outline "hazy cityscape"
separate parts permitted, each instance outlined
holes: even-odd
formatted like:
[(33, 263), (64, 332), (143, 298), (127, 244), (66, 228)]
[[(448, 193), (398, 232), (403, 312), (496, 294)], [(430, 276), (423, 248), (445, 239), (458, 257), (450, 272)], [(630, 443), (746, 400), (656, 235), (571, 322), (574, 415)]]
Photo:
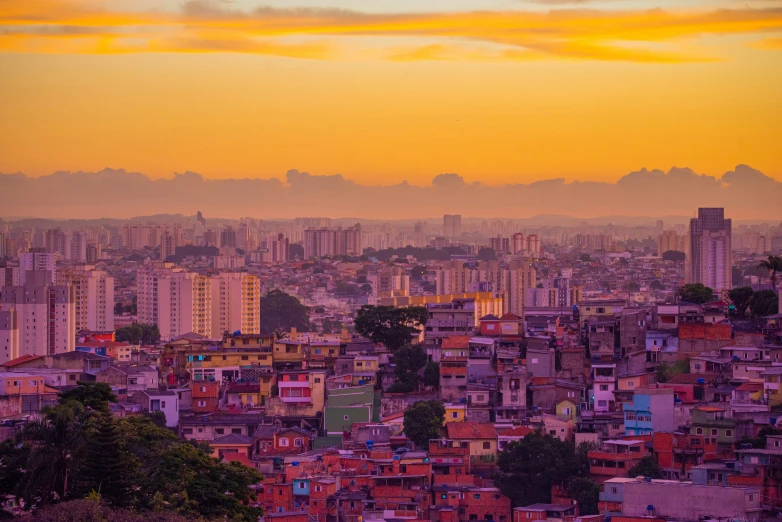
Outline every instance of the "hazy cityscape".
[(782, 0), (0, 0), (0, 520), (28, 522), (782, 522)]

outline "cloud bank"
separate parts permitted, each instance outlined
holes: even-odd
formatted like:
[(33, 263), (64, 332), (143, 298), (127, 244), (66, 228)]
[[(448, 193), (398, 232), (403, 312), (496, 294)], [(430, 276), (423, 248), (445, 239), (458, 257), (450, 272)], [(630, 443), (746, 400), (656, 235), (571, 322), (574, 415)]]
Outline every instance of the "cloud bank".
[[(298, 8), (286, 9), (267, 7), (243, 10), (235, 9), (231, 3), (214, 0), (187, 0), (175, 11), (110, 10), (111, 2), (48, 0), (0, 0), (0, 52), (66, 54), (184, 53), (244, 53), (314, 59), (349, 59), (351, 52), (337, 43), (351, 37), (379, 37), (398, 39), (406, 48), (393, 47), (379, 50), (376, 58), (397, 61), (450, 60), (510, 61), (559, 58), (587, 60), (669, 63), (718, 60), (722, 57), (693, 51), (686, 41), (699, 37), (756, 34), (758, 49), (778, 49), (775, 40), (767, 38), (782, 29), (782, 11), (779, 7), (730, 9), (704, 8), (696, 11), (651, 9), (586, 9), (587, 0), (537, 0), (555, 7), (570, 3), (572, 7), (545, 12), (517, 10), (379, 14), (337, 9)], [(407, 44), (410, 38), (438, 39), (434, 44)], [(291, 43), (290, 38), (308, 41)]]
[(594, 182), (567, 182), (563, 179), (540, 180), (529, 184), (487, 185), (479, 182), (469, 183), (457, 174), (441, 174), (433, 178), (431, 186), (419, 187), (404, 182), (387, 186), (361, 185), (340, 175), (317, 176), (291, 169), (284, 179), (209, 179), (191, 171), (170, 178), (153, 180), (142, 174), (109, 169), (94, 173), (60, 172), (36, 178), (18, 174), (0, 174), (1, 213), (3, 217), (14, 216), (64, 219), (75, 218), (125, 218), (163, 213), (194, 214), (196, 210), (222, 217), (289, 218), (312, 215), (382, 219), (420, 218), (447, 213), (460, 213), (467, 216), (522, 218), (542, 214), (557, 214), (585, 217), (616, 215), (636, 216), (689, 215), (699, 206), (721, 206), (734, 219), (765, 219), (777, 221), (781, 218), (782, 184), (749, 166), (740, 165), (720, 178), (699, 174), (688, 168), (673, 168), (668, 171), (643, 169), (626, 175), (616, 183)]

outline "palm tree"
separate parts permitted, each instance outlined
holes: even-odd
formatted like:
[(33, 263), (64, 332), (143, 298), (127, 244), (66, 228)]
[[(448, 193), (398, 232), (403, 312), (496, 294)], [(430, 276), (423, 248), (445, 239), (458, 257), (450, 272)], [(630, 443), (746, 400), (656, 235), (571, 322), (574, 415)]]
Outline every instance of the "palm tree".
[(73, 485), (69, 483), (74, 467), (77, 453), (83, 449), (82, 408), (71, 403), (50, 409), (26, 424), (21, 435), (22, 440), (32, 446), (27, 466), (28, 475), (24, 487), (24, 497), (29, 506), (39, 502), (46, 504), (52, 501), (53, 497), (64, 499)]
[(767, 260), (762, 261), (758, 264), (757, 268), (766, 268), (769, 272), (769, 278), (772, 288), (772, 290), (776, 291), (776, 277), (777, 273), (782, 272), (782, 257), (773, 255), (769, 255)]

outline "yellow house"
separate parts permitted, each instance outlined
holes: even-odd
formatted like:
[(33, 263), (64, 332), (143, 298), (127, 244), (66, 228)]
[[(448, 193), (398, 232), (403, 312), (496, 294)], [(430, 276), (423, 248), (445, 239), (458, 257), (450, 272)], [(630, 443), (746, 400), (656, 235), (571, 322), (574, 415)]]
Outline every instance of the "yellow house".
[(304, 343), (300, 341), (283, 340), (285, 339), (275, 341), (273, 347), (273, 360), (274, 364), (285, 364), (300, 365), (304, 359)]
[(274, 341), (274, 335), (248, 334), (240, 334), (238, 335), (224, 335), (222, 342), (222, 348), (227, 349), (231, 348), (256, 349), (264, 348), (271, 349)]
[(450, 422), (445, 425), (447, 437), (453, 443), (457, 443), (463, 447), (468, 446), (470, 450), (471, 461), (475, 464), (482, 463), (490, 463), (495, 461), (497, 454), (498, 436), (493, 424), (483, 424), (464, 421), (466, 422)]
[(261, 373), (271, 373), (273, 358), (268, 348), (258, 348), (254, 349), (226, 349), (219, 351), (207, 350), (190, 352), (186, 357), (186, 370), (190, 373), (193, 380), (215, 380), (220, 381), (226, 378), (236, 380), (241, 378), (243, 372), (256, 370)]
[(353, 366), (352, 384), (356, 386), (375, 383), (377, 379), (377, 373), (379, 369), (379, 356), (358, 355), (354, 357)]
[(577, 404), (573, 401), (567, 398), (562, 398), (557, 402), (556, 407), (556, 413), (557, 417), (569, 419), (574, 422), (577, 420)]
[(446, 411), (445, 414), (445, 423), (456, 422), (463, 422), (465, 419), (465, 405), (456, 403), (445, 403), (444, 406)]
[(543, 413), (544, 432), (558, 438), (563, 441), (569, 441), (573, 439), (573, 421), (569, 418), (561, 418), (557, 416)]
[(277, 396), (269, 398), (266, 402), (266, 414), (271, 415), (293, 415), (312, 416), (319, 412), (323, 412), (325, 404), (326, 380), (327, 372), (323, 370), (293, 370), (289, 371), (280, 371), (277, 376)]
[(764, 393), (769, 402), (769, 404), (773, 406), (782, 403), (782, 394), (781, 390), (782, 376), (782, 367), (773, 367), (765, 370), (762, 374), (764, 381)]

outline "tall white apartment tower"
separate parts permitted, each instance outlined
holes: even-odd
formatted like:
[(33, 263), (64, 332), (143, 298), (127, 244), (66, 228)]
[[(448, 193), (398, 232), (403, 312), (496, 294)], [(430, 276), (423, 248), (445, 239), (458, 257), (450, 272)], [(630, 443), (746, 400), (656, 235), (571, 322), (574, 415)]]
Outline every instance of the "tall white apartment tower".
[(698, 218), (691, 218), (689, 236), (689, 257), (687, 261), (687, 280), (691, 283), (701, 283), (713, 289), (715, 293), (730, 289), (732, 285), (731, 219), (724, 218), (724, 208), (698, 208)]
[(7, 286), (0, 289), (0, 352), (0, 363), (26, 355), (52, 355), (73, 351), (75, 347), (75, 308), (74, 291), (72, 287), (54, 285), (49, 271), (27, 271), (24, 286)]

